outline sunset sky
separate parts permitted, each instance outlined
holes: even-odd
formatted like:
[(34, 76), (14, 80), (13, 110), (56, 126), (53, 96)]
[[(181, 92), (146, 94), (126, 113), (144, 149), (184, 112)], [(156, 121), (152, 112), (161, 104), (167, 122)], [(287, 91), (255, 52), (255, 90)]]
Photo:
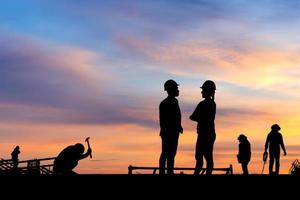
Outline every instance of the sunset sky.
[(206, 79), (214, 80), (217, 86), (215, 101), (217, 105), (216, 124), (217, 137), (214, 151), (215, 167), (227, 167), (233, 163), (234, 173), (241, 173), (241, 168), (236, 159), (238, 145), (237, 136), (243, 132), (252, 144), (252, 160), (249, 165), (250, 173), (261, 173), (264, 142), (272, 124), (277, 123), (281, 125), (288, 156), (281, 158), (281, 173), (287, 173), (293, 161), (300, 158), (300, 1), (296, 0), (141, 0), (97, 0), (0, 0), (0, 158), (8, 158), (15, 145), (20, 145), (21, 150), (20, 159), (39, 158), (56, 156), (65, 146), (79, 142), (84, 143), (85, 138), (89, 136), (93, 151), (93, 159), (88, 158), (80, 162), (75, 171), (82, 173), (127, 173), (128, 164), (140, 166), (157, 166), (161, 148), (161, 141), (159, 135), (158, 105), (166, 96), (162, 86), (167, 79), (175, 79), (179, 84), (180, 95), (178, 98), (182, 113), (184, 133), (180, 136), (175, 165), (179, 167), (194, 167), (195, 163), (194, 155), (196, 138), (196, 124), (188, 119), (202, 97), (200, 87)]

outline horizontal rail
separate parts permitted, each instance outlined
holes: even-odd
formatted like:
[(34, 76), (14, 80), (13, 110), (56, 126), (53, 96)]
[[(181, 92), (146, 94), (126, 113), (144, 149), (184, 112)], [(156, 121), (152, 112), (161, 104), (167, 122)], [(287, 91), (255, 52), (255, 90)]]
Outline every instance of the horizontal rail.
[[(18, 161), (19, 165), (21, 163), (24, 163), (36, 161), (42, 161), (53, 160), (57, 157), (50, 157), (48, 158), (34, 159), (26, 160)], [(2, 159), (1, 158), (0, 163), (2, 162), (9, 163), (13, 162), (13, 160), (11, 159), (4, 159), (6, 160)]]
[(48, 158), (36, 159), (27, 160), (17, 162), (19, 163), (24, 163), (36, 161), (42, 161), (53, 160), (57, 157), (52, 157)]
[[(129, 165), (128, 170), (128, 174), (132, 174), (133, 170), (153, 170), (153, 174), (155, 174), (157, 170), (161, 169), (158, 167), (142, 167)], [(228, 168), (213, 168), (213, 171), (225, 171), (227, 175), (228, 174), (233, 174), (233, 168), (231, 164)], [(189, 171), (187, 170), (193, 171), (196, 169), (194, 168), (181, 167), (177, 167), (173, 169), (176, 170), (185, 170)], [(205, 170), (206, 172), (206, 168), (202, 168), (202, 174), (203, 174)]]

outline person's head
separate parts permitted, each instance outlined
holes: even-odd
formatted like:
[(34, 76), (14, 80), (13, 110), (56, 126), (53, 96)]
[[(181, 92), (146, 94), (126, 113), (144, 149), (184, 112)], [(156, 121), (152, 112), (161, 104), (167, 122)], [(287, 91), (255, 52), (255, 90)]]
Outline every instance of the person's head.
[(79, 143), (75, 144), (74, 146), (76, 150), (76, 153), (80, 155), (84, 153), (85, 150), (84, 145), (83, 145)]
[(274, 124), (271, 126), (271, 130), (275, 132), (277, 132), (282, 129), (280, 127), (278, 124)]
[(210, 98), (214, 100), (215, 93), (216, 87), (215, 83), (213, 81), (209, 80), (205, 81), (201, 87), (202, 89), (202, 97), (206, 99), (206, 98)]
[(247, 140), (247, 138), (244, 134), (240, 134), (238, 138), (236, 138), (240, 141), (238, 142), (243, 142)]
[(167, 80), (164, 85), (164, 90), (167, 91), (168, 95), (171, 96), (175, 97), (179, 96), (178, 84), (173, 80), (171, 79), (169, 80)]

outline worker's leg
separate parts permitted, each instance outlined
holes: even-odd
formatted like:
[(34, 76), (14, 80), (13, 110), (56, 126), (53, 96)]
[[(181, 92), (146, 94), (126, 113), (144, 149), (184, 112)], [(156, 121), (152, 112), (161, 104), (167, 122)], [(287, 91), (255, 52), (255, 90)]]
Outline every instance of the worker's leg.
[(213, 158), (213, 153), (212, 149), (208, 149), (207, 152), (205, 152), (204, 156), (206, 160), (207, 164), (207, 169), (206, 173), (207, 175), (211, 175), (213, 170), (214, 165)]
[(205, 154), (204, 154), (207, 164), (207, 169), (206, 173), (207, 175), (211, 175), (213, 170), (214, 165), (213, 156), (213, 150), (215, 138), (213, 138), (207, 141), (208, 145), (207, 143), (207, 149), (205, 150)]
[(173, 175), (174, 173), (174, 169), (175, 157), (177, 152), (178, 142), (178, 136), (180, 135), (174, 134), (170, 139), (170, 143), (168, 144), (170, 144), (168, 152), (167, 161), (167, 172), (169, 175)]
[(199, 175), (199, 174), (203, 167), (203, 155), (204, 157), (203, 145), (201, 143), (200, 137), (198, 136), (196, 144), (195, 154), (196, 164), (195, 168), (194, 175)]
[(13, 168), (16, 168), (14, 169), (18, 168), (18, 160), (14, 160), (13, 163)]
[(242, 163), (243, 175), (248, 175), (249, 174), (248, 171), (248, 162), (244, 162)]
[(167, 150), (168, 142), (166, 137), (165, 136), (161, 136), (162, 144), (162, 150), (159, 161), (159, 174), (164, 175), (165, 173), (165, 166), (167, 158)]
[(269, 174), (272, 175), (273, 173), (274, 158), (274, 155), (270, 153), (270, 157), (269, 166)]
[(276, 154), (275, 157), (275, 174), (278, 175), (279, 174), (280, 164), (280, 152)]

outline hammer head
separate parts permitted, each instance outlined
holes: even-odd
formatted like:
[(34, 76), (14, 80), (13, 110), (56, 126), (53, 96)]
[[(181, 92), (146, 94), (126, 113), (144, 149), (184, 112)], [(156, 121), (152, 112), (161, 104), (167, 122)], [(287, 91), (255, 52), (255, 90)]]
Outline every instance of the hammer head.
[(89, 141), (90, 137), (88, 137), (84, 140), (87, 142)]

